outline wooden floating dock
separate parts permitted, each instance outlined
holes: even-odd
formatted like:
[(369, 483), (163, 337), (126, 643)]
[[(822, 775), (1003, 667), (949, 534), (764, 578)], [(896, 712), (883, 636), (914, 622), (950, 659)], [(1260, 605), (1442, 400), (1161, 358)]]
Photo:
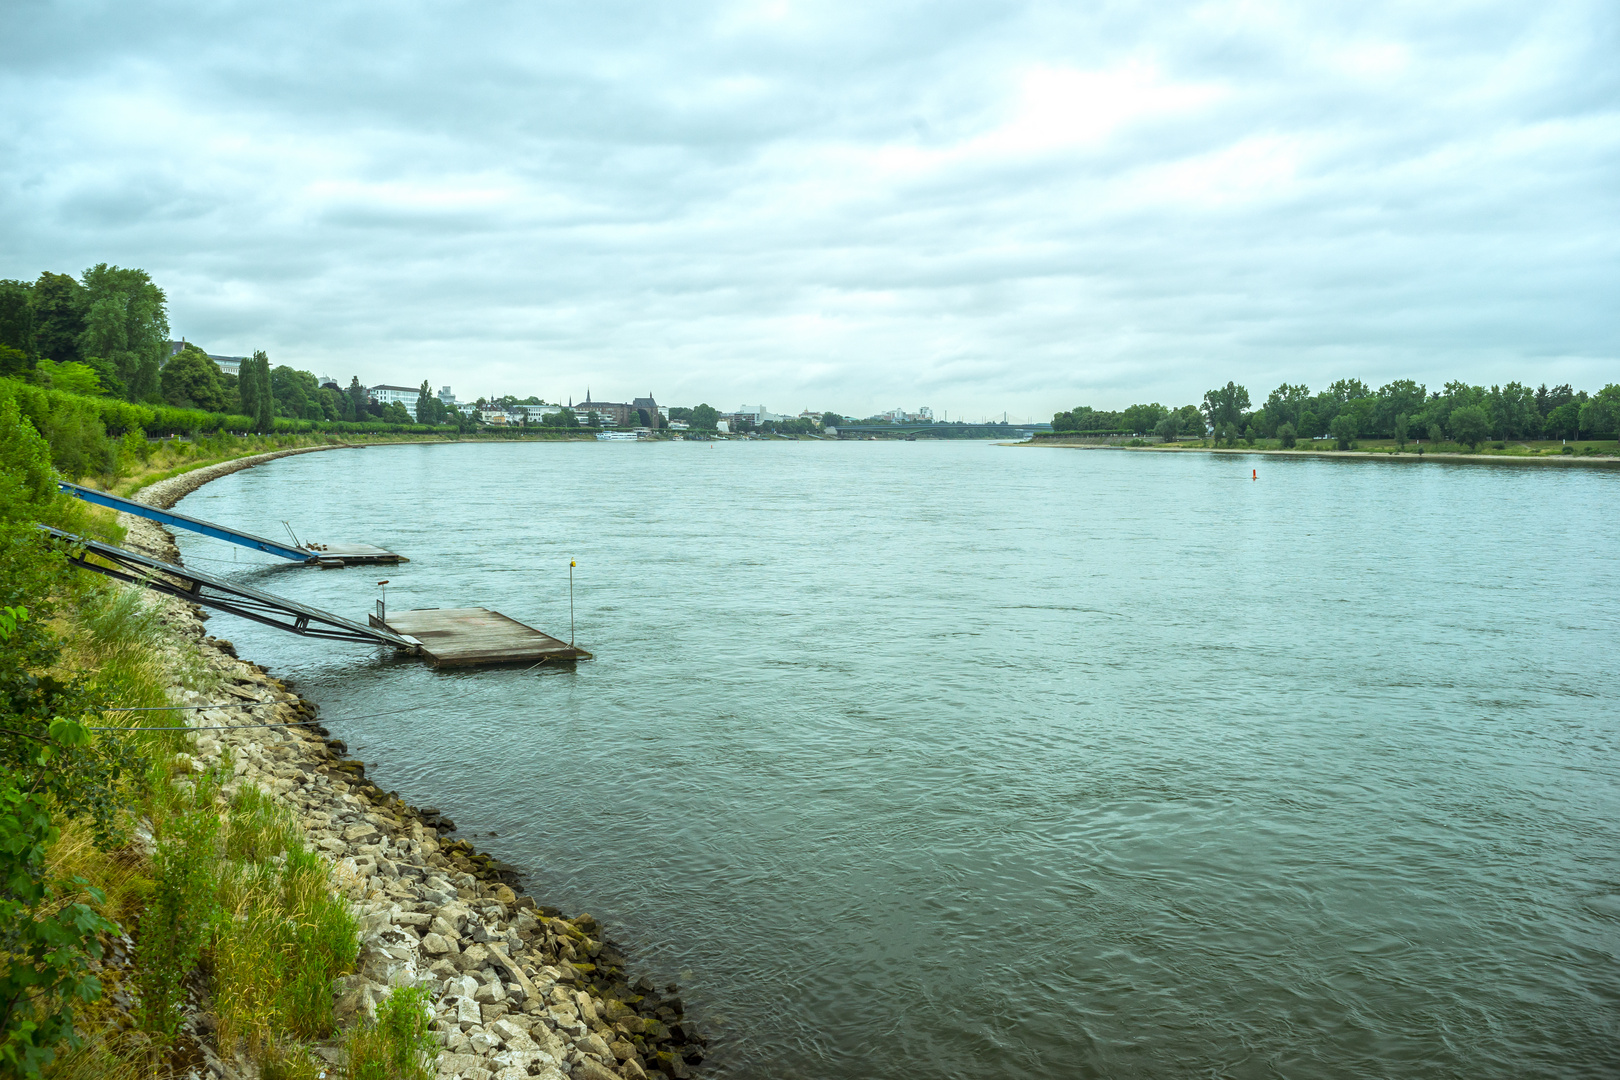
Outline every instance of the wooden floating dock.
[(311, 543), (304, 546), (312, 554), (314, 563), (323, 569), (341, 568), (352, 565), (394, 565), (411, 561), (405, 557), (378, 547), (361, 543), (339, 543), (327, 544)]
[(457, 609), (425, 609), (385, 612), (385, 619), (373, 614), (368, 617), (373, 626), (420, 641), (420, 654), (435, 666), (462, 666), (592, 659), (592, 654), (487, 608), (478, 607)]

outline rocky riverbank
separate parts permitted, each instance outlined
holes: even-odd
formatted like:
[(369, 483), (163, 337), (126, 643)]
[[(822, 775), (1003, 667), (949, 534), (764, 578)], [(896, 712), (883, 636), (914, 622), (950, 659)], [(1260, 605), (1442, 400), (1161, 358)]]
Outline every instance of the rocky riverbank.
[[(162, 597), (166, 621), (174, 633), (192, 639), (219, 688), (202, 692), (173, 688), (176, 705), (230, 705), (185, 713), (197, 732), (192, 766), (202, 772), (229, 755), (236, 772), (225, 793), (252, 783), (291, 810), (311, 846), (333, 860), (337, 887), (359, 915), (362, 937), (356, 969), (337, 990), (337, 1016), (346, 1025), (367, 1017), (395, 986), (416, 985), (430, 989), (441, 1051), (438, 1068), (440, 1080), (563, 1080), (638, 1080), (651, 1073), (683, 1078), (703, 1058), (705, 1039), (686, 1018), (675, 985), (658, 988), (645, 978), (630, 980), (625, 958), (588, 913), (569, 918), (523, 894), (515, 869), (455, 838), (456, 825), (431, 808), (414, 808), (366, 778), (363, 764), (348, 758), (345, 745), (316, 722), (318, 710), (262, 667), (237, 657), (230, 642), (207, 635), (202, 610)], [(305, 448), (260, 455), (193, 471), (152, 485), (135, 498), (165, 508), (209, 480), (276, 457), (325, 448)], [(223, 1078), (254, 1078), (258, 1072), (231, 1047), (209, 1046), (207, 1004), (200, 1000), (186, 1028), (197, 1036), (208, 1072)], [(121, 514), (127, 546), (168, 561), (179, 560), (170, 535), (152, 522)], [(314, 1049), (336, 1064), (335, 1040)], [(247, 725), (304, 723), (280, 728)]]

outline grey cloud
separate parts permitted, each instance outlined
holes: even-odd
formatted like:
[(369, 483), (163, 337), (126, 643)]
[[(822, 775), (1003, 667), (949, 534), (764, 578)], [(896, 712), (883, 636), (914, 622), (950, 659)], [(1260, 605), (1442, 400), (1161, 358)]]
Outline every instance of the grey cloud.
[(1620, 23), (1610, 5), (1164, 4), (706, 5), (116, 5), (14, 5), (1, 33), (0, 211), (12, 226), (0, 273), (20, 276), (107, 260), (145, 266), (168, 288), (176, 331), (231, 351), (265, 346), (277, 359), (375, 381), (465, 381), (470, 391), (657, 393), (660, 399), (861, 409), (923, 402), (961, 414), (1195, 398), (1213, 381), (1326, 383), (1335, 377), (1578, 381), (1590, 386), (1620, 377), (1615, 315)]

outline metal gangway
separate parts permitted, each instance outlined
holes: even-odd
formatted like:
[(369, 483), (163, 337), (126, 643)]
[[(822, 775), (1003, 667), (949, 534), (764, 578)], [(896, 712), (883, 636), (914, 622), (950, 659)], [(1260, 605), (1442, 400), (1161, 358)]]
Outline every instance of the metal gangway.
[(307, 637), (384, 644), (415, 655), (422, 651), (419, 639), (376, 626), (363, 625), (322, 610), (210, 574), (157, 560), (145, 555), (40, 524), (39, 529), (68, 545), (67, 558), (78, 567), (141, 587)]
[(402, 556), (370, 545), (358, 544), (319, 544), (285, 543), (169, 510), (161, 509), (104, 492), (59, 480), (58, 487), (64, 493), (88, 502), (151, 520), (170, 527), (182, 529), (270, 554), (302, 564), (333, 568), (353, 564), (394, 564), (409, 561)]

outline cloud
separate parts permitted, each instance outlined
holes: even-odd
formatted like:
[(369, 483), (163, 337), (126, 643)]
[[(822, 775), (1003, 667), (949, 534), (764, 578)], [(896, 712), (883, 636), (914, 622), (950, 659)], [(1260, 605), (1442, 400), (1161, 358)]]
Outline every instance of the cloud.
[(862, 411), (897, 405), (1036, 416), (1080, 402), (1187, 401), (1232, 378), (1260, 393), (1285, 380), (1321, 386), (1336, 378), (1603, 383), (1617, 378), (1620, 208), (1620, 23), (1611, 5), (1170, 3), (1158, 5), (723, 3), (707, 5), (124, 5), (14, 4), (0, 19), (0, 211), (8, 225), (0, 274), (26, 276), (107, 261), (147, 267), (168, 291), (175, 330), (220, 352), (266, 348), (277, 361), (370, 382), (454, 384), (461, 393), (656, 394), (662, 401)]

